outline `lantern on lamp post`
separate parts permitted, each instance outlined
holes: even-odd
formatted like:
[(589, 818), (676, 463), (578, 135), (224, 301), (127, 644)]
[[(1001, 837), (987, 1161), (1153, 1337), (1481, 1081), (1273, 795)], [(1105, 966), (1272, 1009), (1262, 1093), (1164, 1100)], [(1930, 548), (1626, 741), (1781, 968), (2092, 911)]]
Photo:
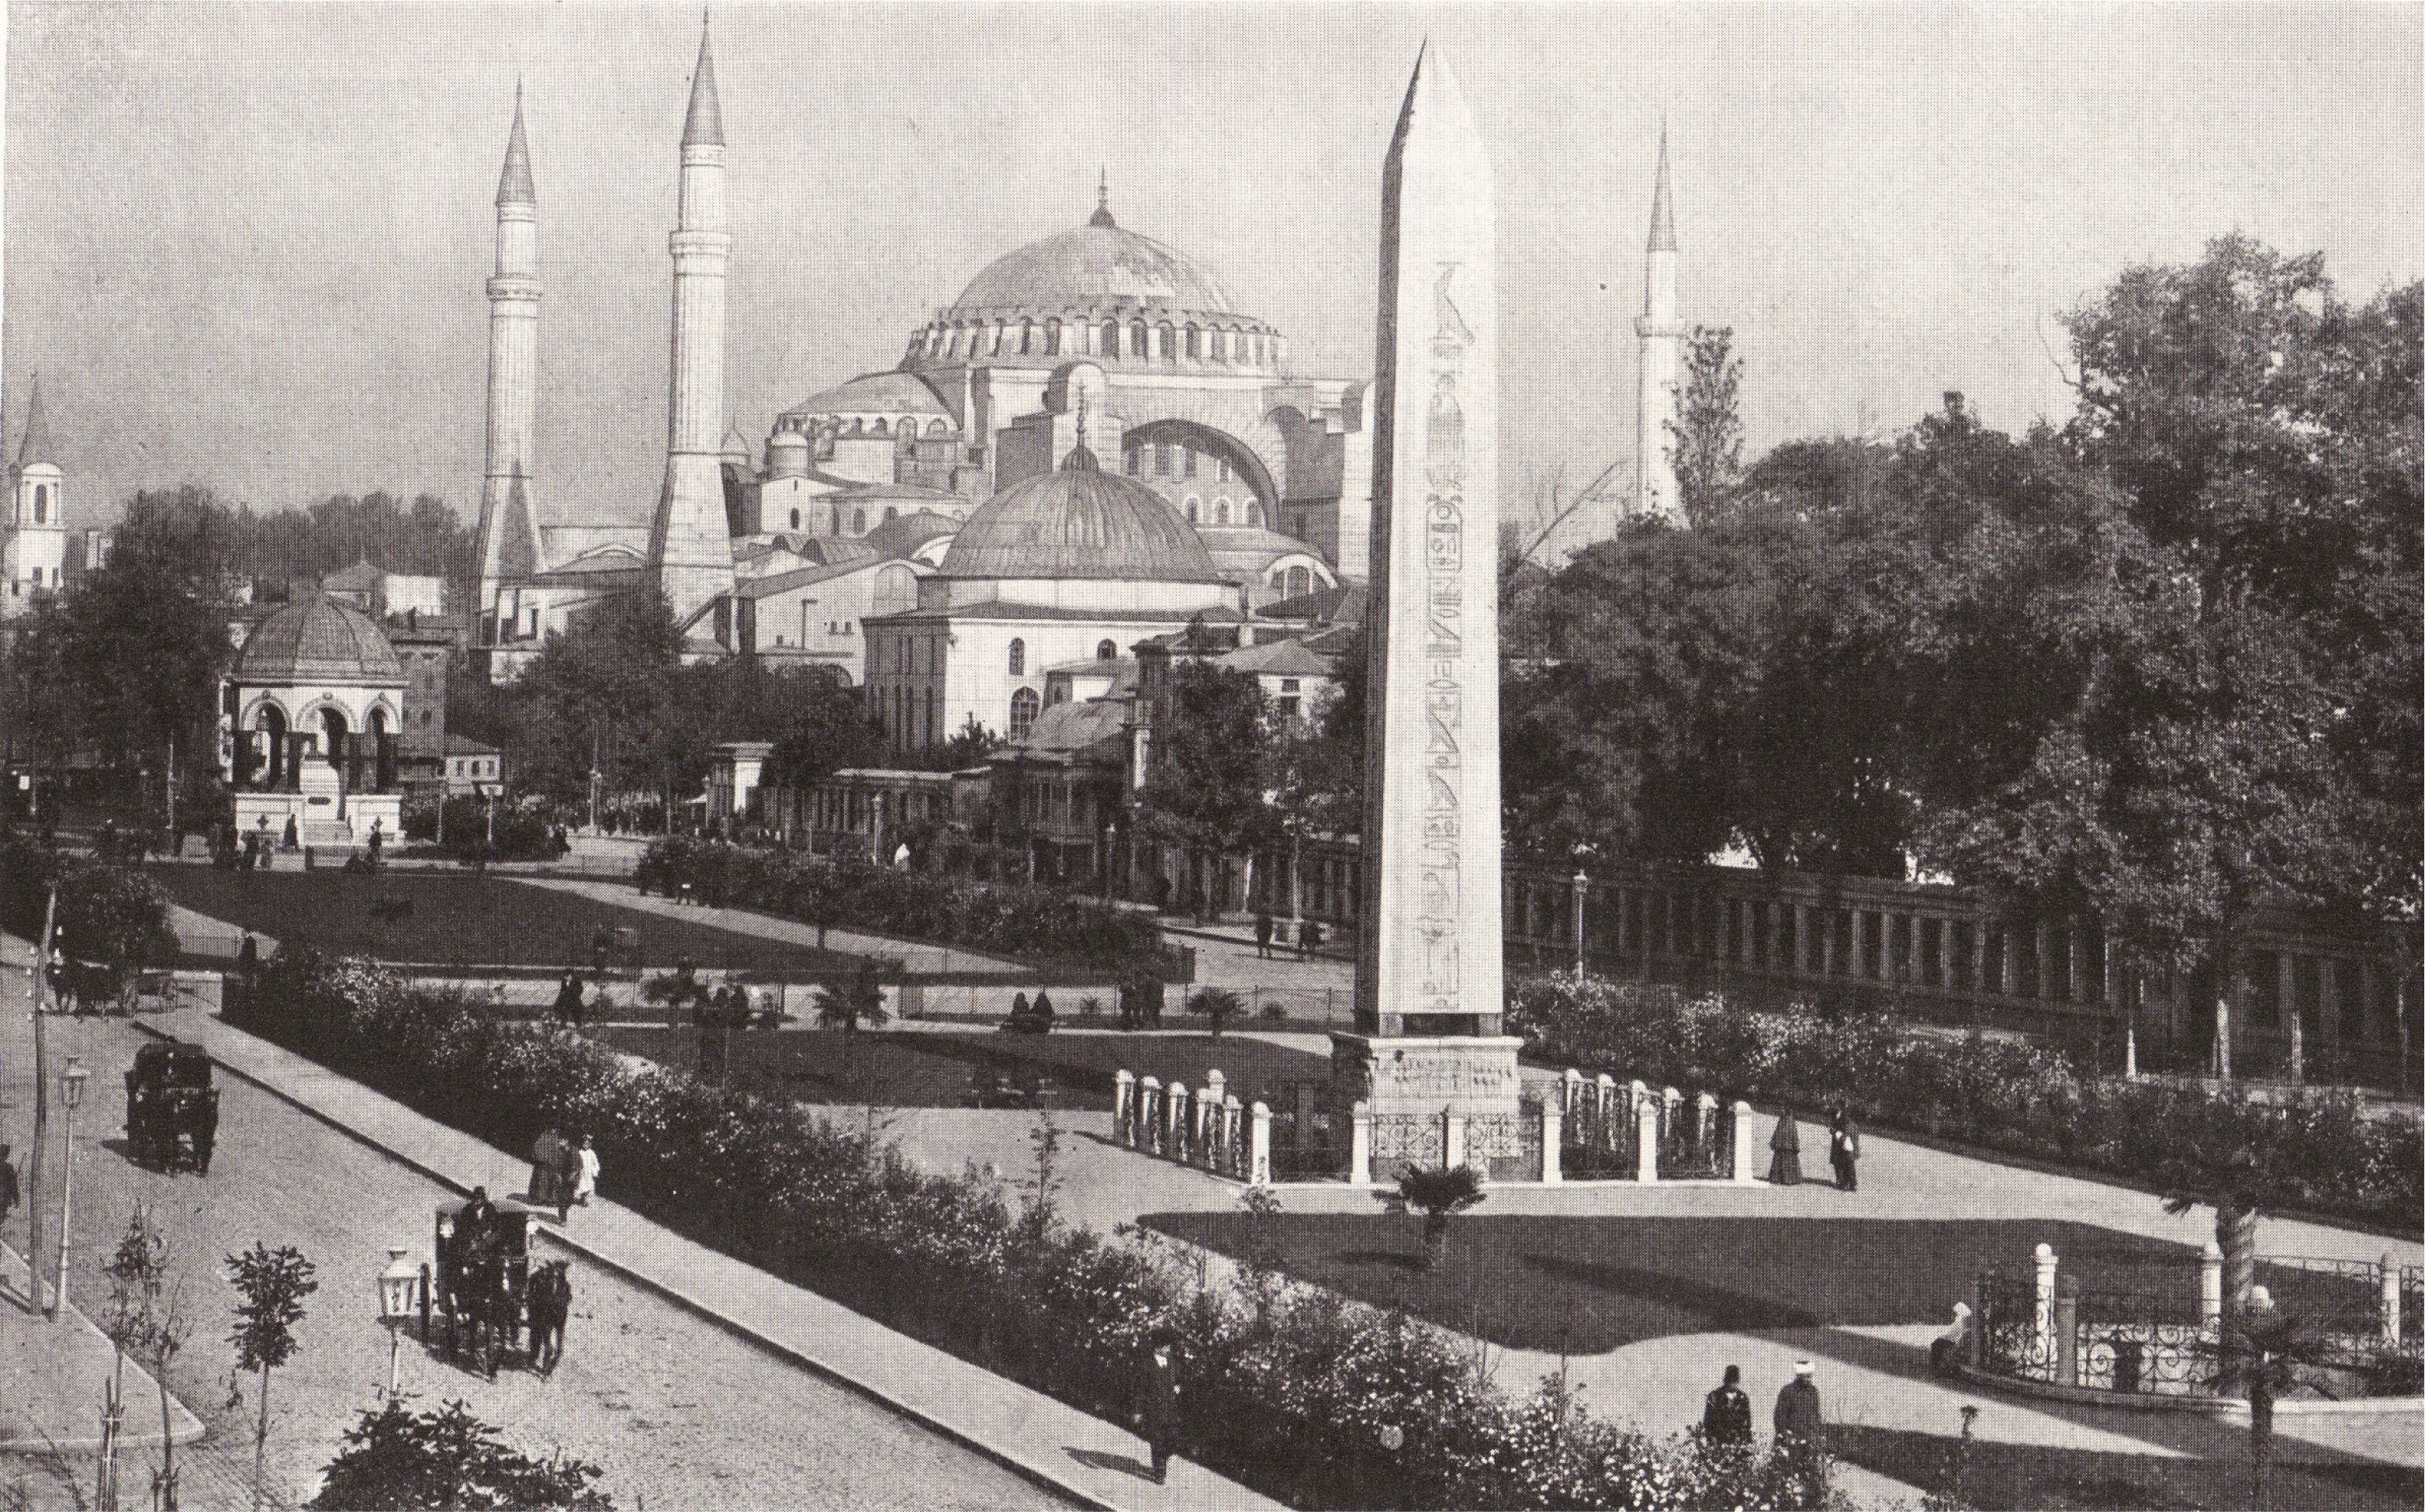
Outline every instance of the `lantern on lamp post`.
[(406, 1248), (389, 1247), (389, 1263), (376, 1279), (380, 1318), (391, 1334), (391, 1355), (387, 1395), (393, 1400), (398, 1393), (398, 1362), (401, 1328), (417, 1314), (423, 1278), (420, 1269), (408, 1259)]
[(1588, 875), (1580, 866), (1572, 878), (1573, 907), (1574, 910), (1573, 925), (1575, 950), (1575, 975), (1578, 983), (1583, 978), (1585, 968), (1585, 903), (1590, 882)]
[[(64, 1135), (62, 1143), (62, 1178), (60, 1217), (52, 1303), (53, 1312), (63, 1303), (66, 1293), (72, 1217), (74, 1120), (89, 1073), (78, 1055), (69, 1055), (58, 1076), (65, 1118)], [(37, 1256), (33, 1263), (38, 1266), (40, 1262)]]

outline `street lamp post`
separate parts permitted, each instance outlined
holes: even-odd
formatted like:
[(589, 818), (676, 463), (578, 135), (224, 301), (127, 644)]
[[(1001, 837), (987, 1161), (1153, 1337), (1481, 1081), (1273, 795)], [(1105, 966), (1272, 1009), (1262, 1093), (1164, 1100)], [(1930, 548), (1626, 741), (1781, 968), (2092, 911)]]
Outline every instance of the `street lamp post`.
[(65, 1296), (72, 1219), (74, 1117), (90, 1072), (81, 1064), (81, 1056), (70, 1055), (59, 1074), (62, 1105), (65, 1115), (64, 1135), (62, 1143), (62, 1180), (59, 1228), (51, 1315), (55, 1317)]
[(1116, 820), (1106, 818), (1102, 835), (1102, 854), (1100, 866), (1103, 900), (1107, 905), (1112, 897), (1114, 862), (1116, 852), (1117, 828)]
[(401, 1247), (389, 1247), (389, 1263), (376, 1279), (381, 1321), (387, 1326), (391, 1336), (391, 1354), (387, 1393), (392, 1401), (398, 1393), (398, 1362), (401, 1328), (416, 1314), (422, 1279), (421, 1270), (407, 1258), (407, 1250)]
[(1585, 901), (1590, 883), (1587, 874), (1579, 867), (1572, 879), (1574, 916), (1575, 974), (1578, 983), (1582, 979), (1585, 970)]

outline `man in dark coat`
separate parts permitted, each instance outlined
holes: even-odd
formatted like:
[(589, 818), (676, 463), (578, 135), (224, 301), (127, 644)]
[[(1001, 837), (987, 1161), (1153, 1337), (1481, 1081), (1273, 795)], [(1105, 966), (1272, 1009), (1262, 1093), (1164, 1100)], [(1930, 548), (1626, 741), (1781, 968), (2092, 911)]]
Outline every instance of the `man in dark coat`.
[(1830, 1135), (1830, 1159), (1837, 1187), (1845, 1193), (1857, 1191), (1856, 1165), (1860, 1151), (1858, 1133), (1846, 1109), (1839, 1108), (1832, 1118)]
[(1738, 1364), (1726, 1366), (1723, 1384), (1707, 1394), (1701, 1434), (1706, 1446), (1748, 1446), (1753, 1442), (1752, 1405), (1749, 1398), (1740, 1386), (1741, 1372)]
[(1796, 1361), (1794, 1378), (1780, 1391), (1775, 1411), (1775, 1451), (1791, 1473), (1810, 1483), (1822, 1474), (1821, 1459), (1824, 1447), (1823, 1423), (1820, 1396), (1813, 1379), (1814, 1365), (1807, 1359)]
[(579, 1024), (582, 1016), (583, 995), (583, 983), (578, 972), (566, 972), (554, 1005), (554, 1012), (559, 1020), (569, 1024)]
[(1789, 1112), (1780, 1115), (1771, 1141), (1773, 1159), (1769, 1180), (1775, 1184), (1786, 1185), (1798, 1184), (1801, 1180), (1798, 1130), (1793, 1115)]
[(19, 1179), (16, 1168), (10, 1158), (12, 1146), (0, 1142), (0, 1224), (5, 1222), (20, 1199)]
[(1255, 931), (1259, 958), (1269, 958), (1271, 946), (1274, 936), (1274, 920), (1269, 913), (1259, 910), (1256, 915)]
[(1178, 1377), (1178, 1342), (1175, 1330), (1163, 1327), (1148, 1336), (1135, 1416), (1140, 1437), (1146, 1440), (1150, 1452), (1152, 1479), (1158, 1484), (1164, 1484), (1179, 1425), (1181, 1387)]

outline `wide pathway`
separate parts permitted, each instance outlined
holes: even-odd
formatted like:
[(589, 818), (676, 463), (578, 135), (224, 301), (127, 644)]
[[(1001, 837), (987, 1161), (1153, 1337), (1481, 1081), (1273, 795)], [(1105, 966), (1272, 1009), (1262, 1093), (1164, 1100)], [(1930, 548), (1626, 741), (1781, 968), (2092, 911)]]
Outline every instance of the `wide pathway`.
[[(893, 1409), (893, 1432), (923, 1423), (929, 1442), (957, 1440), (1083, 1504), (1112, 1507), (1259, 1508), (1277, 1505), (1197, 1466), (1176, 1461), (1166, 1488), (1144, 1479), (1139, 1441), (1116, 1427), (889, 1329), (840, 1305), (691, 1242), (614, 1203), (578, 1210), (565, 1231), (549, 1237), (586, 1259), (623, 1273), (777, 1354), (844, 1381)], [(172, 1015), (161, 1026), (204, 1045), (216, 1060), (452, 1189), (518, 1190), (528, 1171), (525, 1163), (196, 1010)], [(760, 1456), (778, 1432), (856, 1456), (867, 1433), (848, 1425), (802, 1433), (802, 1417), (779, 1423), (743, 1392), (715, 1393), (701, 1388), (693, 1399), (730, 1408), (735, 1429), (719, 1445), (734, 1463)], [(803, 1493), (792, 1504), (931, 1504), (951, 1500), (951, 1476), (939, 1471), (922, 1476), (883, 1474), (881, 1490)], [(1035, 1501), (1034, 1487), (996, 1498), (995, 1505)], [(577, 1323), (569, 1362), (589, 1330)], [(718, 1504), (763, 1504), (736, 1493)], [(699, 1504), (682, 1498), (650, 1498), (666, 1505)]]

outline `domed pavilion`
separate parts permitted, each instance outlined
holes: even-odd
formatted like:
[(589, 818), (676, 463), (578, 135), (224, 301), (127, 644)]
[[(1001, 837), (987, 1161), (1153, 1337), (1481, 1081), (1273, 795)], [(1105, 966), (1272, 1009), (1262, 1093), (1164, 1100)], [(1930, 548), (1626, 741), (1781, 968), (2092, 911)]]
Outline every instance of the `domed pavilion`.
[(263, 619), (247, 636), (224, 683), (223, 775), (236, 792), (238, 831), (281, 834), (292, 817), (302, 844), (345, 847), (365, 841), (375, 822), (392, 838), (398, 833), (401, 801), (396, 783), (396, 742), (409, 674), (380, 626), (364, 612), (315, 590)]

